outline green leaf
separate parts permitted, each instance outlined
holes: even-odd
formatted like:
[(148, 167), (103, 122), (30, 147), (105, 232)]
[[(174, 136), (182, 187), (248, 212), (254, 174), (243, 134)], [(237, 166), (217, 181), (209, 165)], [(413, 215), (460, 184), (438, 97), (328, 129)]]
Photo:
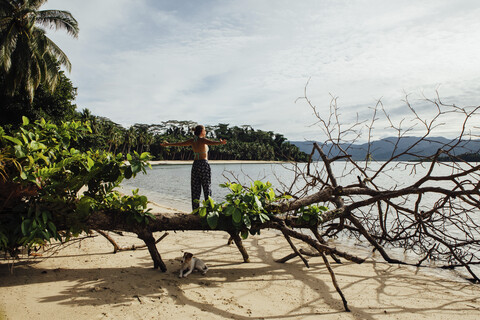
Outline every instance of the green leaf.
[(42, 218), (44, 225), (46, 225), (48, 220), (48, 216), (46, 211), (42, 211)]
[(50, 163), (50, 162), (48, 158), (43, 154), (42, 153), (38, 153), (37, 156), (39, 158), (43, 160), (44, 160), (44, 161), (48, 166)]
[(51, 237), (49, 232), (44, 230), (42, 230), (41, 233), (43, 235), (44, 239), (49, 240)]
[(206, 207), (201, 207), (199, 210), (199, 216), (203, 218), (204, 217), (206, 216), (207, 212), (207, 211)]
[(215, 204), (213, 199), (209, 196), (207, 202), (208, 200), (208, 203), (212, 209), (214, 208)]
[(18, 145), (22, 146), (23, 144), (19, 139), (5, 135), (3, 137), (7, 140), (8, 140), (16, 144), (17, 145)]
[(54, 224), (50, 221), (49, 223), (48, 221), (48, 226), (51, 231), (55, 234), (57, 233), (57, 230)]
[(87, 167), (89, 171), (94, 165), (96, 163), (89, 157), (87, 157)]
[(242, 239), (244, 239), (244, 240), (248, 238), (248, 230), (243, 230), (242, 229), (241, 234)]
[(29, 219), (25, 219), (21, 224), (21, 230), (23, 235), (25, 236), (27, 235), (27, 231), (28, 225), (30, 222), (30, 220)]
[(24, 116), (22, 116), (23, 127), (24, 126), (25, 126), (29, 124), (30, 123), (28, 118)]
[(235, 209), (235, 207), (233, 206), (228, 206), (226, 207), (225, 207), (223, 211), (225, 216), (231, 216), (233, 213)]
[(128, 161), (132, 161), (133, 158), (132, 158), (131, 154), (127, 154), (127, 159)]
[(263, 224), (265, 221), (269, 221), (270, 220), (269, 216), (263, 213), (260, 213), (259, 216), (260, 219)]
[(131, 167), (132, 172), (134, 175), (138, 173), (142, 170), (142, 167), (140, 163), (136, 162), (132, 164)]
[(91, 198), (87, 196), (85, 196), (81, 198), (80, 201), (77, 206), (77, 212), (82, 216), (86, 216), (90, 213), (90, 209), (91, 209), (94, 203), (94, 199)]
[(261, 181), (258, 180), (254, 181), (254, 186), (255, 186), (261, 191), (265, 188), (265, 184)]
[(259, 217), (261, 223), (264, 223), (265, 221), (262, 215), (261, 214), (257, 217)]
[(236, 208), (235, 207), (233, 214), (233, 216), (232, 217), (234, 222), (239, 223), (241, 222), (242, 218), (242, 212)]
[(267, 193), (269, 200), (272, 201), (275, 199), (275, 193), (273, 189), (269, 189)]
[(242, 191), (243, 188), (242, 185), (236, 183), (232, 183), (229, 187), (234, 193), (238, 193)]
[(212, 212), (208, 214), (207, 218), (207, 222), (211, 229), (216, 229), (218, 222), (219, 217), (218, 212)]
[(26, 156), (20, 145), (15, 145), (14, 148), (15, 152), (15, 156), (20, 159), (25, 157)]

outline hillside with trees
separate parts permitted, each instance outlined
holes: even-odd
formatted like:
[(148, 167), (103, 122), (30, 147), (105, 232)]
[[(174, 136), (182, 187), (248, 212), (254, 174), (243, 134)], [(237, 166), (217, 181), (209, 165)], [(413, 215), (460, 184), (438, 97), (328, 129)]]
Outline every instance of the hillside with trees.
[[(389, 137), (367, 143), (341, 143), (337, 145), (330, 143), (325, 143), (317, 142), (317, 144), (322, 146), (322, 151), (328, 155), (334, 157), (342, 154), (346, 151), (351, 156), (353, 160), (360, 161), (368, 160), (381, 161), (385, 161), (394, 157), (398, 160), (405, 161), (415, 161), (435, 156), (439, 149), (451, 147), (450, 157), (440, 157), (440, 161), (455, 161), (459, 159), (467, 161), (479, 161), (480, 141), (475, 139), (469, 140), (449, 139), (442, 137), (431, 137), (427, 138), (408, 136), (402, 137)], [(310, 152), (314, 144), (314, 141), (292, 141), (301, 151)], [(316, 160), (321, 159), (317, 155)]]

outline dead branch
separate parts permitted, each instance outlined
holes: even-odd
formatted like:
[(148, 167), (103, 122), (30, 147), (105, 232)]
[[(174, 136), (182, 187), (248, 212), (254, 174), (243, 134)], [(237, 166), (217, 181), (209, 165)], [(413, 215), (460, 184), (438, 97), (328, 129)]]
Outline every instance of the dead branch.
[[(120, 247), (117, 243), (108, 233), (101, 230), (94, 230), (98, 233), (104, 237), (112, 244), (114, 248), (114, 252), (112, 253), (116, 253), (120, 251), (125, 251), (141, 249), (146, 248), (146, 245), (142, 245), (138, 246), (134, 245), (127, 247)], [(162, 236), (155, 241), (155, 244), (157, 244), (161, 241), (167, 236), (170, 234), (166, 231)]]
[[(325, 137), (323, 143), (313, 143), (305, 175), (298, 175), (296, 180), (304, 179), (304, 188), (294, 201), (283, 205), (282, 210), (291, 205), (292, 210), (301, 207), (310, 200), (314, 200), (328, 207), (334, 206), (337, 213), (331, 217), (332, 209), (326, 216), (328, 222), (318, 226), (323, 237), (339, 236), (354, 237), (360, 241), (365, 240), (389, 263), (413, 264), (391, 256), (396, 248), (411, 252), (410, 259), (417, 260), (417, 266), (431, 260), (443, 267), (451, 266), (463, 267), (473, 279), (480, 282), (477, 266), (480, 262), (480, 224), (477, 219), (480, 208), (480, 164), (467, 162), (458, 156), (461, 152), (480, 152), (480, 141), (472, 133), (477, 128), (471, 124), (478, 123), (480, 107), (462, 107), (444, 104), (437, 93), (436, 98), (422, 101), (434, 105), (433, 109), (416, 109), (407, 96), (405, 100), (408, 112), (397, 124), (381, 101), (376, 102), (369, 121), (355, 120), (350, 124), (340, 121), (340, 112), (335, 97), (330, 104), (330, 108), (319, 109), (308, 99), (306, 86), (303, 99), (310, 106), (318, 120), (315, 124), (320, 128)], [(382, 133), (391, 132), (391, 137), (381, 140), (383, 147), (375, 139), (375, 128), (385, 127)], [(438, 138), (447, 123), (450, 133), (454, 127), (457, 132), (447, 139)], [(360, 147), (354, 144), (363, 138), (363, 128), (366, 128), (366, 137)], [(423, 149), (428, 146), (436, 146), (430, 154)], [(382, 150), (383, 159), (375, 159)]]

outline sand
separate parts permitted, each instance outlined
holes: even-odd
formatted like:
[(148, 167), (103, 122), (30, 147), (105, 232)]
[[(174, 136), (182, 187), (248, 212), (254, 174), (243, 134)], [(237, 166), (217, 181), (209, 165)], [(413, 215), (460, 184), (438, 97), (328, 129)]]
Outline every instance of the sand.
[[(242, 258), (235, 245), (227, 246), (228, 234), (221, 232), (171, 232), (157, 245), (168, 268), (166, 274), (154, 269), (147, 249), (113, 253), (113, 246), (103, 237), (97, 234), (59, 247), (53, 244), (39, 257), (30, 257), (17, 263), (11, 276), (6, 260), (0, 260), (0, 319), (254, 319), (480, 319), (480, 286), (442, 273), (436, 274), (429, 269), (387, 264), (374, 255), (361, 265), (347, 262), (332, 265), (352, 312), (346, 313), (321, 258), (309, 258), (310, 268), (306, 268), (298, 257), (282, 265), (273, 261), (291, 253), (289, 246), (283, 237), (276, 232), (267, 230), (260, 236), (251, 237), (244, 242), (251, 257), (251, 263), (242, 263)], [(210, 269), (204, 277), (197, 271), (186, 278), (177, 278), (183, 251), (190, 251), (204, 260)], [(121, 246), (142, 245), (135, 235), (126, 234), (122, 237), (112, 234)], [(164, 233), (156, 233), (157, 238)]]

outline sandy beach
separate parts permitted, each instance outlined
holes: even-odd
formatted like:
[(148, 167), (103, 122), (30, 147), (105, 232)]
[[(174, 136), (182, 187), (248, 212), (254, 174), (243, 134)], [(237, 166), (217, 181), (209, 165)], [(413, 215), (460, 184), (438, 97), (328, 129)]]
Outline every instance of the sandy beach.
[[(168, 268), (166, 274), (154, 269), (148, 251), (144, 249), (124, 251), (113, 254), (113, 246), (103, 237), (95, 233), (80, 241), (74, 241), (60, 247), (53, 245), (39, 256), (24, 259), (15, 265), (13, 276), (9, 272), (7, 261), (0, 260), (0, 319), (246, 319), (480, 319), (480, 286), (424, 269), (386, 264), (374, 255), (361, 265), (346, 261), (332, 265), (352, 312), (344, 312), (341, 301), (331, 282), (329, 274), (320, 258), (309, 258), (310, 268), (306, 268), (298, 258), (281, 265), (274, 261), (292, 252), (288, 244), (282, 236), (273, 231), (263, 231), (261, 236), (251, 237), (244, 242), (251, 257), (251, 263), (242, 263), (242, 258), (235, 245), (227, 246), (227, 233), (214, 231), (204, 232), (171, 232), (157, 245)], [(192, 252), (206, 262), (210, 269), (204, 277), (197, 271), (186, 278), (178, 278), (181, 257), (184, 251)], [(131, 234), (120, 236), (110, 233), (123, 246), (142, 245), (141, 241)], [(164, 233), (157, 233), (156, 239)]]

